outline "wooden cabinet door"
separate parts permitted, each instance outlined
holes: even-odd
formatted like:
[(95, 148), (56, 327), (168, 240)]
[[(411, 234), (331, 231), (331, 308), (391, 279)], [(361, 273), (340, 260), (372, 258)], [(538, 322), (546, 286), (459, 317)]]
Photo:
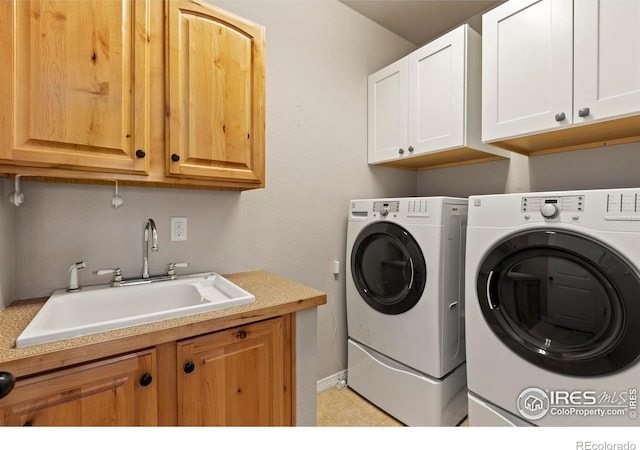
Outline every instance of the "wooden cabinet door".
[(136, 156), (136, 150), (148, 151), (149, 143), (149, 78), (147, 33), (149, 0), (114, 0), (96, 1), (74, 0), (15, 0), (0, 2), (0, 66), (0, 161), (13, 164), (113, 172), (146, 174), (148, 170), (148, 157)]
[(608, 0), (583, 0), (574, 2), (574, 77), (574, 120), (576, 124), (640, 113), (640, 1)]
[[(155, 366), (156, 362), (154, 349), (62, 370), (17, 381), (15, 387), (7, 396), (0, 400), (0, 425), (19, 426), (25, 425), (42, 426), (151, 426), (157, 424), (157, 381), (152, 378), (156, 376)], [(152, 377), (150, 384), (143, 386), (149, 379), (141, 380), (146, 373)]]
[(483, 15), (482, 70), (482, 141), (488, 141), (560, 128), (572, 124), (573, 70), (573, 33), (572, 0), (511, 0)]
[(291, 414), (287, 404), (291, 398), (290, 380), (285, 374), (284, 317), (276, 318), (210, 334), (179, 342), (177, 352), (178, 424), (186, 426), (276, 426), (291, 425)]
[(410, 155), (418, 155), (433, 151), (460, 147), (464, 145), (465, 122), (464, 118), (466, 98), (465, 94), (466, 86), (465, 68), (467, 27), (459, 27), (453, 31), (435, 40), (409, 55), (409, 118), (408, 143), (414, 148)]
[(407, 145), (408, 139), (408, 58), (406, 57), (368, 76), (368, 163), (372, 164), (396, 159), (409, 154)]
[(258, 187), (264, 184), (264, 141), (265, 101), (264, 78), (264, 28), (258, 25), (209, 5), (201, 5), (191, 0), (172, 0), (166, 3), (168, 20), (166, 26), (168, 66), (167, 70), (168, 94), (167, 151), (167, 175), (184, 177), (225, 180)]

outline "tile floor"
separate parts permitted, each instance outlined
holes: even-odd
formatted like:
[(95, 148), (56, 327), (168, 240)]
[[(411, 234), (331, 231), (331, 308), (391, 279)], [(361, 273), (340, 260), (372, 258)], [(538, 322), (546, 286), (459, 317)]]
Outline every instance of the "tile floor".
[[(347, 387), (342, 389), (332, 388), (319, 394), (317, 398), (317, 426), (322, 427), (355, 427), (359, 426), (366, 427), (401, 427), (405, 425), (388, 415)], [(462, 426), (467, 426), (467, 418), (459, 425)]]

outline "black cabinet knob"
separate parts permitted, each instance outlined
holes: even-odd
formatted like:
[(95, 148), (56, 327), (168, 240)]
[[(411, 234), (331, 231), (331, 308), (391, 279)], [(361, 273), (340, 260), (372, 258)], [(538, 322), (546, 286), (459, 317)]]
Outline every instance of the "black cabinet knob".
[(138, 158), (144, 158), (146, 156), (146, 152), (144, 150), (140, 149), (136, 150), (136, 153), (135, 153)]
[(0, 372), (0, 399), (4, 397), (11, 392), (15, 384), (15, 377), (9, 372)]
[(174, 153), (174, 154), (171, 155), (171, 157), (172, 161), (177, 162), (180, 160), (180, 156), (179, 155)]
[(153, 379), (151, 375), (149, 374), (145, 374), (141, 377), (140, 381), (140, 385), (144, 387), (150, 385)]
[(192, 373), (195, 369), (195, 367), (194, 363), (190, 362), (187, 362), (184, 366), (184, 372), (187, 373)]
[(242, 330), (238, 332), (236, 336), (238, 339), (242, 339), (246, 338), (247, 335), (246, 331)]

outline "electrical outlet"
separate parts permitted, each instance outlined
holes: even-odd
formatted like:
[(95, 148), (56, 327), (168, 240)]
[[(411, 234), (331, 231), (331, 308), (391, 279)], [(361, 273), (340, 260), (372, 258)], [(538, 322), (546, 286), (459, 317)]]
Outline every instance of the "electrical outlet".
[(187, 241), (187, 217), (171, 217), (171, 241)]

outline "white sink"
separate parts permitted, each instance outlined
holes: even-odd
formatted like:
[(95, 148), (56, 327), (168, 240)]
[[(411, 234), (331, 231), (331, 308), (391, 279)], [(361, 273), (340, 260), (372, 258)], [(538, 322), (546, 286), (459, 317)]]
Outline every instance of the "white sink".
[(102, 286), (85, 287), (79, 291), (71, 293), (61, 290), (56, 290), (17, 339), (15, 347), (20, 348), (84, 335), (200, 313), (252, 303), (256, 300), (254, 296), (218, 274), (212, 272), (182, 277), (175, 280), (120, 287)]

